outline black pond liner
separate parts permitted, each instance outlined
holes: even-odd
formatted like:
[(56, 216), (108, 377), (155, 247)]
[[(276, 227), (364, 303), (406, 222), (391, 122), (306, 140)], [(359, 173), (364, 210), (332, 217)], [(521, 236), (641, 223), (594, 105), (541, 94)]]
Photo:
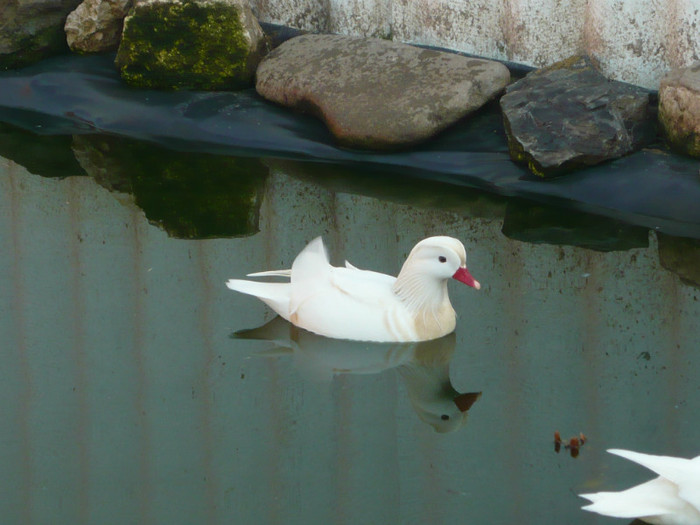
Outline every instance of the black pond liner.
[(323, 124), (318, 120), (266, 102), (251, 89), (237, 92), (160, 91), (133, 89), (121, 81), (113, 65), (113, 55), (89, 56), (70, 55), (52, 58), (19, 70), (0, 72), (0, 120), (38, 134), (57, 135), (104, 133), (158, 143), (172, 149), (230, 155), (281, 158), (372, 167), (380, 177), (382, 171), (483, 190), (506, 196), (517, 196), (543, 203), (603, 216), (677, 236), (700, 239), (700, 161), (658, 148), (648, 148), (627, 156), (554, 179), (541, 180), (510, 160), (498, 104), (492, 103), (470, 118), (452, 127), (427, 143), (403, 152), (379, 153), (338, 148)]

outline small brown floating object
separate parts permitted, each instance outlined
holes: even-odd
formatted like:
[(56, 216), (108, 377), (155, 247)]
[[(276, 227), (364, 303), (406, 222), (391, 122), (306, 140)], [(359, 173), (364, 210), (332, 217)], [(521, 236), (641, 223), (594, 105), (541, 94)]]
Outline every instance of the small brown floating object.
[(554, 444), (555, 452), (560, 452), (563, 443), (565, 449), (570, 451), (571, 457), (577, 457), (580, 449), (587, 440), (586, 436), (581, 432), (576, 436), (569, 438), (568, 442), (563, 441), (559, 431), (554, 431)]

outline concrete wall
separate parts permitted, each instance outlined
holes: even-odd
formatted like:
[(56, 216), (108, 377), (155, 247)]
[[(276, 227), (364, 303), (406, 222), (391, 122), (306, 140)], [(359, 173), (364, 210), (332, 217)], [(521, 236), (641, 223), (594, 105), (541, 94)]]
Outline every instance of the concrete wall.
[(398, 41), (444, 47), (492, 58), (517, 62), (538, 67), (544, 66), (577, 53), (588, 53), (600, 61), (604, 72), (612, 78), (654, 89), (658, 88), (660, 78), (671, 68), (687, 65), (700, 59), (700, 0), (251, 0), (252, 9), (262, 21), (281, 24), (314, 31), (389, 38)]

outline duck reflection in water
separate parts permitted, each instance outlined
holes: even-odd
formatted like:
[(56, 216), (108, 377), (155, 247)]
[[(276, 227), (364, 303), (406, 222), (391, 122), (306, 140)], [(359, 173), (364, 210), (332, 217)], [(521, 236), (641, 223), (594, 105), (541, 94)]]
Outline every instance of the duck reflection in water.
[(456, 335), (452, 333), (434, 340), (411, 343), (376, 343), (329, 339), (298, 328), (278, 316), (259, 328), (239, 331), (232, 334), (234, 338), (275, 342), (275, 347), (254, 355), (273, 357), (292, 354), (295, 365), (305, 378), (316, 381), (330, 381), (334, 376), (342, 374), (377, 374), (395, 368), (403, 381), (412, 406), (420, 419), (441, 433), (455, 431), (466, 423), (469, 408), (481, 397), (481, 392), (460, 393), (451, 385), (448, 368), (456, 347)]

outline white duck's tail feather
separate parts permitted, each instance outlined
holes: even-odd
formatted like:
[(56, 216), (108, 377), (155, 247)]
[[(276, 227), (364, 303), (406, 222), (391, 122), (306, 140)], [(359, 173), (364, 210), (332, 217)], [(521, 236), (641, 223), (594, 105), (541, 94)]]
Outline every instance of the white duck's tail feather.
[(645, 467), (675, 484), (678, 488), (679, 497), (690, 503), (700, 511), (700, 456), (693, 459), (688, 459), (669, 456), (658, 456), (620, 449), (609, 449), (608, 452), (622, 457)]
[(584, 510), (608, 516), (620, 518), (639, 518), (659, 516), (676, 513), (683, 504), (678, 501), (676, 487), (670, 482), (661, 478), (655, 479), (620, 492), (602, 492), (587, 494), (580, 494), (580, 497), (587, 499), (593, 503), (581, 508)]
[(266, 283), (236, 279), (231, 279), (226, 282), (226, 285), (229, 289), (250, 295), (255, 296), (269, 306), (279, 315), (285, 319), (289, 320), (289, 307), (291, 287), (290, 283)]
[(285, 269), (283, 270), (278, 270), (257, 272), (253, 273), (247, 274), (248, 277), (284, 277), (291, 278), (291, 269)]

